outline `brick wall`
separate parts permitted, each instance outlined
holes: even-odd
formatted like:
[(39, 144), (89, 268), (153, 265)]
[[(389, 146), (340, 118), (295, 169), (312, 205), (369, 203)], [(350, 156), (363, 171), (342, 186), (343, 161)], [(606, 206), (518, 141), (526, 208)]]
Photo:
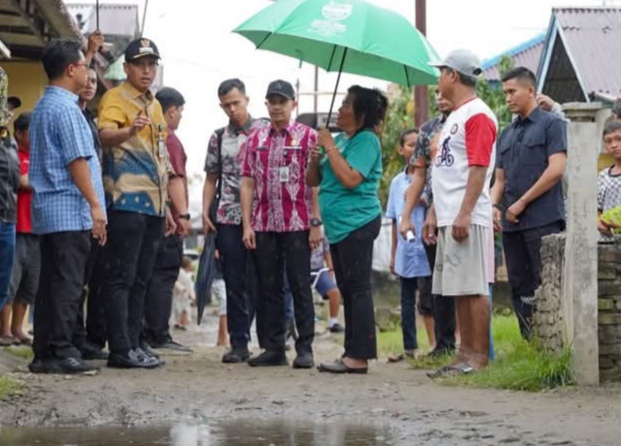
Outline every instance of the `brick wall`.
[[(621, 237), (613, 244), (600, 244), (598, 248), (598, 321), (600, 378), (601, 382), (612, 381), (621, 382)], [(537, 291), (538, 303), (533, 330), (544, 347), (555, 352), (561, 352), (565, 344), (564, 317), (561, 299), (563, 288), (563, 278), (565, 239), (563, 233), (544, 237), (542, 248), (542, 287)]]
[(615, 244), (599, 245), (598, 256), (598, 324), (600, 377), (600, 381), (612, 381), (621, 382), (621, 238), (618, 238)]

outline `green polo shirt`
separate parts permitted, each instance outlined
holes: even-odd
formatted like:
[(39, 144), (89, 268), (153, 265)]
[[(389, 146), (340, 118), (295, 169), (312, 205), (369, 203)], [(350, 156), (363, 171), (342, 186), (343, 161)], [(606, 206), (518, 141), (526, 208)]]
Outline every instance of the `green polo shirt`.
[(335, 142), (341, 154), (353, 169), (357, 170), (363, 177), (362, 182), (353, 189), (345, 188), (335, 175), (327, 156), (320, 161), (320, 168), (322, 179), (319, 191), (319, 206), (324, 225), (326, 236), (331, 243), (337, 243), (343, 240), (352, 232), (370, 222), (381, 215), (381, 207), (377, 193), (382, 172), (381, 144), (376, 134), (370, 131), (363, 131), (349, 139), (343, 132), (335, 138)]

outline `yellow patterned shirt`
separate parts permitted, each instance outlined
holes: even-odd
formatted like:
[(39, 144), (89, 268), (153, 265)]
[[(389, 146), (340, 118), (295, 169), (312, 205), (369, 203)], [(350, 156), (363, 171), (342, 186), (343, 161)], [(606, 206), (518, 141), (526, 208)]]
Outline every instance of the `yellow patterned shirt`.
[(107, 91), (100, 101), (98, 123), (99, 129), (120, 129), (129, 127), (140, 112), (149, 117), (151, 123), (133, 137), (116, 147), (104, 149), (102, 165), (107, 206), (114, 210), (136, 212), (156, 216), (165, 216), (167, 197), (167, 185), (169, 177), (174, 174), (170, 164), (166, 148), (167, 126), (161, 106), (150, 92), (142, 93), (128, 82), (124, 83)]

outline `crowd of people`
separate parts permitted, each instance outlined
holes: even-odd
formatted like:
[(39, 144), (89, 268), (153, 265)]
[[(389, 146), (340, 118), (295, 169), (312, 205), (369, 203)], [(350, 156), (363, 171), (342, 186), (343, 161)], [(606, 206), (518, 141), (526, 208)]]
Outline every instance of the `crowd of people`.
[[(10, 112), (6, 75), (0, 71), (0, 127), (3, 133), (0, 154), (0, 324), (2, 345), (31, 343), (35, 356), (29, 367), (33, 373), (83, 373), (99, 368), (90, 360), (106, 360), (109, 367), (151, 369), (165, 364), (160, 352), (192, 353), (189, 348), (172, 340), (169, 322), (173, 314), (176, 328), (187, 328), (194, 294), (191, 278), (191, 262), (183, 257), (183, 238), (191, 232), (185, 150), (176, 133), (182, 119), (185, 99), (177, 89), (167, 87), (151, 94), (160, 56), (156, 43), (143, 37), (130, 43), (125, 52), (126, 81), (104, 93), (95, 116), (87, 109), (97, 90), (97, 75), (89, 64), (103, 43), (103, 35), (94, 32), (85, 51), (77, 40), (52, 38), (43, 51), (42, 62), (50, 84), (32, 111), (18, 115), (9, 133)], [(389, 99), (379, 91), (352, 85), (338, 110), (337, 135), (324, 128), (314, 129), (291, 118), (297, 105), (294, 87), (284, 79), (270, 82), (264, 95), (268, 118), (256, 119), (248, 114), (249, 99), (243, 81), (231, 78), (222, 82), (216, 93), (229, 123), (212, 134), (206, 152), (202, 215), (204, 233), (215, 232), (218, 275), (213, 286), (221, 301), (218, 345), (231, 345), (222, 358), (223, 363), (246, 363), (254, 367), (287, 365), (287, 334), (295, 333), (294, 369), (314, 368), (315, 311), (312, 287), (329, 303), (329, 331), (345, 333), (344, 352), (336, 361), (318, 364), (319, 371), (329, 373), (367, 373), (370, 361), (377, 358), (376, 328), (371, 277), (374, 242), (380, 232), (383, 212), (377, 192), (382, 174), (381, 134)], [(514, 121), (500, 133), (494, 112), (475, 94), (481, 64), (472, 52), (458, 49), (436, 64), (440, 74), (435, 96), (439, 115), (416, 129), (404, 129), (397, 148), (406, 165), (392, 181), (385, 217), (392, 220), (391, 272), (400, 278), (403, 353), (390, 359), (396, 361), (417, 356), (416, 308), (422, 317), (435, 356), (454, 354), (452, 363), (430, 374), (431, 378), (485, 368), (493, 354), (491, 328), (491, 286), (495, 278), (494, 232), (502, 232), (511, 294), (522, 336), (531, 338), (536, 289), (541, 285), (541, 237), (564, 230), (565, 216), (562, 182), (567, 154), (567, 124), (557, 103), (537, 93), (535, 75), (521, 66), (504, 73), (501, 83)], [(621, 203), (621, 120), (607, 123), (602, 140), (616, 164), (600, 174), (598, 185), (599, 230), (605, 240), (619, 227), (600, 215)], [(34, 306), (33, 339), (22, 331), (28, 306)], [(249, 346), (253, 322), (262, 353), (252, 356)], [(342, 300), (345, 326), (337, 318)]]

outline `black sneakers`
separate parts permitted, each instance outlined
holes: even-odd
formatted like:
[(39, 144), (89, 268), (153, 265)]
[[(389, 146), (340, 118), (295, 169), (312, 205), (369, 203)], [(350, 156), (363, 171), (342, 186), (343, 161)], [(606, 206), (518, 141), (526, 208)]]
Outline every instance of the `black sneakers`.
[(285, 352), (264, 351), (259, 355), (248, 360), (248, 364), (253, 367), (276, 366), (287, 366), (288, 362), (286, 357)]
[(250, 355), (248, 348), (232, 348), (229, 352), (225, 353), (222, 358), (222, 362), (231, 364), (236, 363), (241, 363), (246, 361), (249, 359)]

